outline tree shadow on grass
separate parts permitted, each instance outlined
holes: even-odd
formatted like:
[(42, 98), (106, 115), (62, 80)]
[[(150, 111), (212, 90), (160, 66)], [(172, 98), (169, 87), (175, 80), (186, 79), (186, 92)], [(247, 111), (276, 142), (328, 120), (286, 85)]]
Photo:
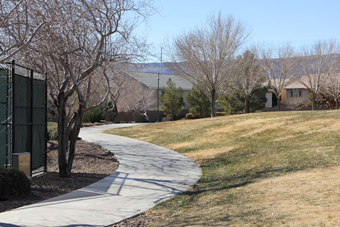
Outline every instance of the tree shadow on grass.
[(283, 168), (268, 168), (264, 170), (260, 171), (252, 172), (248, 172), (244, 174), (236, 176), (230, 176), (222, 178), (210, 180), (204, 180), (203, 176), (194, 186), (193, 189), (194, 190), (183, 192), (182, 195), (198, 196), (202, 193), (213, 191), (218, 191), (231, 189), (236, 188), (243, 187), (255, 182), (260, 179), (264, 179), (274, 177), (285, 175), (292, 172), (301, 171), (307, 169), (307, 168)]

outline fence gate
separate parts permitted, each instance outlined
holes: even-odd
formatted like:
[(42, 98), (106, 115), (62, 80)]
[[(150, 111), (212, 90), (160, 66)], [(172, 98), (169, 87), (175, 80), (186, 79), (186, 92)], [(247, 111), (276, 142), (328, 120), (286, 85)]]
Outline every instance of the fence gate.
[(46, 79), (44, 75), (33, 70), (13, 63), (1, 64), (0, 71), (0, 163), (1, 167), (10, 168), (12, 165), (12, 160), (13, 154), (17, 154), (26, 152), (30, 153), (30, 166), (31, 174), (38, 171), (46, 171), (47, 166), (46, 162), (47, 152), (47, 92)]

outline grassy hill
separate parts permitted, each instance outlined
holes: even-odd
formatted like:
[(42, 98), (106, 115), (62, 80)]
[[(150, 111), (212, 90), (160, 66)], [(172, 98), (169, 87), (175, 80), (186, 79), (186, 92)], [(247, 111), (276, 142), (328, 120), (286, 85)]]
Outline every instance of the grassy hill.
[(321, 226), (335, 226), (340, 224), (340, 179), (339, 175), (340, 167), (340, 111), (319, 111), (305, 112), (279, 112), (248, 114), (195, 120), (186, 120), (145, 125), (132, 128), (118, 129), (108, 132), (149, 142), (175, 150), (195, 160), (201, 167), (203, 171), (201, 179), (187, 192), (157, 206), (151, 212), (166, 213), (169, 217), (153, 225), (158, 226), (183, 226), (187, 225), (204, 226)]

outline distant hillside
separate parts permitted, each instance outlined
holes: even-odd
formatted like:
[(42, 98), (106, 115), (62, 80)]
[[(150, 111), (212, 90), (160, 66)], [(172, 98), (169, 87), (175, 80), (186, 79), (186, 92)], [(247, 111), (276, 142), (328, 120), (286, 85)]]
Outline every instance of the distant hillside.
[[(140, 72), (153, 73), (160, 73), (161, 70), (160, 63), (138, 63), (137, 64), (133, 64), (133, 67), (137, 67), (132, 69)], [(174, 64), (171, 62), (166, 62), (162, 63), (162, 73), (165, 74), (174, 74), (169, 65)], [(274, 58), (272, 61), (279, 65), (279, 59)], [(338, 57), (340, 60), (340, 54), (336, 54)], [(279, 67), (278, 70), (279, 72)], [(340, 68), (339, 71), (340, 73)]]

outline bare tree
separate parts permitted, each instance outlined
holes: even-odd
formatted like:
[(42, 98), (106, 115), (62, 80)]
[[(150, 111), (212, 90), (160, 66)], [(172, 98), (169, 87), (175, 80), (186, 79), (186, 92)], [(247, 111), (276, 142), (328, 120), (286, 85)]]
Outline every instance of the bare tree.
[[(251, 95), (255, 89), (261, 87), (264, 80), (263, 71), (261, 67), (261, 63), (257, 57), (251, 51), (247, 50), (242, 56), (237, 56), (237, 64), (236, 75), (232, 84), (232, 87), (236, 90), (242, 95), (245, 100), (244, 107), (245, 105), (244, 113), (250, 113), (250, 108), (249, 103)], [(257, 52), (253, 47), (253, 52)]]
[(315, 107), (315, 100), (316, 96), (320, 93), (325, 86), (331, 75), (336, 72), (339, 62), (339, 47), (336, 41), (331, 41), (319, 41), (312, 45), (304, 48), (301, 55), (302, 55), (300, 62), (300, 69), (303, 76), (299, 79), (302, 84), (308, 88), (312, 95), (312, 111)]
[[(107, 84), (110, 86), (109, 90), (110, 92), (104, 104), (106, 109), (108, 110), (108, 120), (113, 122), (118, 113), (118, 100), (120, 97), (122, 89), (126, 82), (128, 78), (129, 71), (128, 67), (130, 64), (119, 63), (113, 62), (108, 62), (108, 64), (104, 64), (91, 78), (92, 83), (89, 88), (90, 88), (91, 92), (88, 96), (88, 100), (87, 103), (91, 104), (95, 104), (100, 102), (107, 92), (108, 91)], [(108, 78), (108, 82), (107, 83), (106, 78)]]
[(232, 75), (235, 53), (245, 41), (249, 34), (245, 26), (240, 21), (236, 21), (231, 15), (225, 19), (220, 13), (216, 16), (211, 16), (208, 20), (206, 27), (198, 28), (179, 36), (175, 38), (172, 45), (167, 48), (167, 50), (172, 62), (173, 70), (184, 78), (188, 80), (201, 89), (209, 98), (211, 102), (211, 116), (215, 118), (215, 109), (216, 95), (220, 90), (222, 85), (226, 84)]
[(288, 44), (286, 44), (276, 48), (261, 49), (262, 66), (263, 70), (268, 82), (268, 84), (277, 98), (278, 106), (278, 110), (281, 110), (281, 105), (282, 95), (284, 91), (286, 86), (290, 84), (295, 80), (296, 80), (299, 72), (298, 67), (299, 61), (294, 50), (292, 46)]
[(128, 76), (127, 71), (123, 70), (124, 71), (118, 70), (120, 71), (112, 70), (111, 71), (110, 84), (111, 88), (110, 90), (112, 91), (106, 104), (108, 109), (109, 109), (109, 120), (114, 122), (114, 118), (117, 116), (118, 112), (118, 99), (120, 98), (121, 92), (121, 91), (127, 80)]
[(135, 114), (139, 114), (140, 115), (147, 121), (149, 121), (149, 118), (147, 112), (150, 106), (154, 104), (154, 92), (147, 87), (147, 86), (132, 78), (130, 78), (125, 84), (125, 85), (122, 89), (121, 94), (122, 92), (122, 99), (119, 100), (119, 105), (123, 111), (128, 112), (132, 112), (135, 121)]
[(335, 108), (337, 109), (339, 108), (340, 92), (340, 73), (332, 73), (329, 77), (329, 79), (324, 88), (324, 91), (331, 96), (334, 100), (336, 105)]
[(38, 6), (36, 1), (30, 0), (5, 0), (0, 2), (0, 62), (8, 61), (15, 55), (22, 51), (31, 43), (39, 39), (43, 34), (39, 32), (41, 29), (47, 22), (43, 16), (39, 15), (32, 15), (30, 8)]
[(140, 19), (148, 16), (153, 4), (147, 0), (142, 1), (126, 0), (62, 0), (60, 1), (39, 1), (39, 8), (30, 9), (31, 15), (39, 15), (42, 11), (47, 13), (43, 15), (49, 23), (40, 32), (46, 34), (44, 39), (39, 40), (29, 45), (29, 52), (23, 54), (25, 62), (37, 69), (46, 73), (48, 77), (49, 92), (57, 112), (58, 120), (59, 148), (58, 152), (59, 172), (61, 177), (70, 177), (75, 151), (76, 140), (78, 136), (84, 112), (99, 105), (103, 104), (112, 93), (110, 89), (110, 79), (108, 74), (100, 73), (104, 78), (106, 91), (101, 100), (90, 107), (89, 98), (93, 90), (90, 86), (94, 83), (93, 76), (98, 74), (99, 69), (109, 62), (121, 62), (125, 63), (140, 57), (145, 49), (145, 42), (134, 35), (133, 32)]

